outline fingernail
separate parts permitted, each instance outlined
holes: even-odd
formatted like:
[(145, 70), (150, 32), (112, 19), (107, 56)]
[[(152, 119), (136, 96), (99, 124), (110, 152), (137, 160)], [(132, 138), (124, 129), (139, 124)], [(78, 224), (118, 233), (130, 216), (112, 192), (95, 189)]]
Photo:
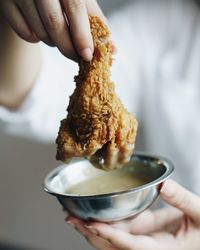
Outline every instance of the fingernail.
[(73, 226), (71, 227), (75, 227), (75, 226), (70, 220), (66, 220), (67, 224)]
[(83, 225), (86, 227), (84, 228), (86, 228), (91, 232), (97, 235), (98, 233), (98, 231), (92, 226), (88, 224)]
[(113, 43), (112, 46), (112, 53), (115, 55), (117, 53), (117, 49), (115, 45)]
[(92, 51), (90, 48), (84, 48), (86, 49), (82, 49), (80, 52), (81, 57), (86, 61), (91, 61), (93, 56)]
[(112, 53), (115, 54), (117, 53), (117, 48), (114, 42), (112, 41), (114, 40), (111, 40), (112, 46)]
[(160, 193), (164, 195), (166, 197), (172, 197), (174, 194), (174, 185), (173, 187), (174, 182), (171, 180), (167, 180), (163, 185), (160, 191)]

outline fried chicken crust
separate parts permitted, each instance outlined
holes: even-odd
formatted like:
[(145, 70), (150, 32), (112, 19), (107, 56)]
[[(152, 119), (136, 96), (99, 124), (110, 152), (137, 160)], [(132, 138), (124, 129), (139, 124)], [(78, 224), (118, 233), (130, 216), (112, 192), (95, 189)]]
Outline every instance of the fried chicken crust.
[(113, 82), (110, 79), (110, 70), (112, 63), (112, 44), (110, 40), (110, 34), (108, 29), (104, 23), (95, 15), (90, 18), (90, 25), (94, 43), (94, 56), (90, 63), (82, 61), (79, 64), (79, 72), (75, 79), (76, 87), (70, 99), (68, 109), (67, 107), (68, 114), (66, 119), (62, 120), (56, 143), (57, 143), (57, 154), (56, 159), (65, 162), (74, 157), (85, 157), (89, 158), (93, 165), (106, 169), (112, 169), (120, 167), (129, 160), (134, 148), (137, 129), (137, 121), (125, 108), (118, 97), (116, 95)]

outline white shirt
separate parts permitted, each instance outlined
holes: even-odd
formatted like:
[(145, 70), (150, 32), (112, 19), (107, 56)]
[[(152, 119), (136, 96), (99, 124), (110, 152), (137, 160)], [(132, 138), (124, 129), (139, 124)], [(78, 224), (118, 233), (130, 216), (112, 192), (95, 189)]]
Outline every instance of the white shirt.
[[(200, 160), (199, 156), (200, 150), (200, 10), (192, 0), (154, 0), (150, 1), (140, 0), (132, 3), (112, 16), (110, 22), (112, 37), (119, 49), (112, 70), (112, 77), (116, 85), (116, 90), (127, 109), (134, 114), (139, 121), (139, 133), (137, 139), (136, 148), (158, 155), (163, 155), (174, 162), (176, 169), (174, 178), (200, 195)], [(34, 87), (21, 107), (17, 112), (12, 112), (0, 106), (0, 130), (5, 133), (32, 138), (50, 143), (55, 140), (59, 127), (60, 120), (66, 117), (66, 108), (68, 104), (68, 97), (74, 90), (73, 77), (77, 72), (77, 65), (64, 57), (55, 49), (42, 45), (43, 57), (43, 66)]]

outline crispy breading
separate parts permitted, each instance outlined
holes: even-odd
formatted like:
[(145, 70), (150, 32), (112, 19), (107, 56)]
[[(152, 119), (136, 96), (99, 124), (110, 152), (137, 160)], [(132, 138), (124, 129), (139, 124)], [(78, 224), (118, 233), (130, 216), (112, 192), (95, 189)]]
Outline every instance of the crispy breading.
[(109, 169), (118, 168), (128, 161), (133, 151), (137, 129), (137, 121), (124, 107), (120, 100), (116, 95), (113, 82), (110, 79), (110, 69), (112, 65), (112, 44), (110, 40), (110, 34), (108, 29), (104, 23), (95, 15), (90, 18), (90, 25), (94, 43), (94, 55), (91, 62), (80, 61), (79, 66), (79, 74), (75, 76), (76, 88), (70, 99), (69, 105), (67, 109), (68, 113), (67, 118), (62, 120), (57, 140), (57, 154), (56, 159), (66, 161), (74, 157), (88, 157), (95, 166)]

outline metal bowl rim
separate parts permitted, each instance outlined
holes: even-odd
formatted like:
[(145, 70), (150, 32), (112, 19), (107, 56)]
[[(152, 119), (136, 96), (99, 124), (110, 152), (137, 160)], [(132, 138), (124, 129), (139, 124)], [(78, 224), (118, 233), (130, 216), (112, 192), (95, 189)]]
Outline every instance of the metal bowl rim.
[[(174, 166), (172, 162), (166, 158), (161, 156), (158, 156), (147, 154), (137, 152), (132, 156), (135, 157), (148, 157), (161, 162), (158, 164), (163, 164), (166, 168), (165, 172), (157, 179), (150, 182), (141, 186), (122, 191), (110, 193), (94, 195), (81, 195), (67, 194), (55, 192), (49, 187), (48, 182), (49, 184), (49, 179), (51, 179), (57, 175), (62, 169), (67, 168), (67, 165), (61, 165), (49, 172), (45, 178), (43, 183), (43, 187), (44, 191), (52, 195), (61, 197), (77, 199), (88, 199), (112, 197), (119, 196), (123, 194), (130, 194), (145, 190), (146, 189), (153, 187), (163, 182), (171, 176), (174, 170)], [(84, 160), (82, 159), (78, 159), (80, 160), (76, 160), (73, 162), (78, 162)]]

